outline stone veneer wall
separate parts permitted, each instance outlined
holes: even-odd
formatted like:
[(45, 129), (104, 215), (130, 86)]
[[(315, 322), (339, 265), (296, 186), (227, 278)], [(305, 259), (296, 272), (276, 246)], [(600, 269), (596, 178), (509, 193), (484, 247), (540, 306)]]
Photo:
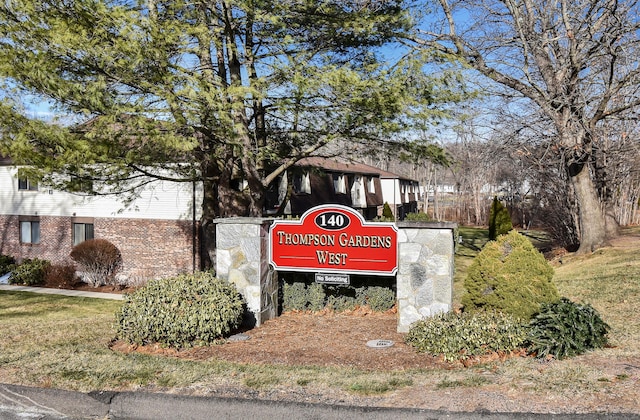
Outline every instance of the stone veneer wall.
[(408, 332), (411, 324), (423, 318), (452, 310), (453, 294), (454, 254), (454, 231), (458, 226), (454, 223), (434, 223), (398, 222), (399, 267), (396, 279), (397, 284), (398, 332)]
[[(411, 324), (422, 318), (452, 310), (454, 259), (454, 231), (457, 225), (453, 223), (427, 223), (399, 222), (398, 227), (399, 268), (397, 275), (398, 332), (407, 332)], [(216, 219), (216, 270), (217, 276), (234, 283), (247, 302), (248, 310), (255, 319), (251, 321), (258, 326), (265, 321), (277, 317), (278, 291), (277, 273), (270, 269), (268, 262), (268, 236), (271, 219), (243, 218)]]
[(250, 318), (245, 320), (246, 324), (259, 326), (265, 321), (277, 317), (278, 293), (277, 273), (270, 269), (268, 259), (268, 235), (271, 219), (247, 218), (233, 218), (213, 220), (216, 225), (216, 273), (217, 277), (224, 279), (235, 285), (245, 299)]

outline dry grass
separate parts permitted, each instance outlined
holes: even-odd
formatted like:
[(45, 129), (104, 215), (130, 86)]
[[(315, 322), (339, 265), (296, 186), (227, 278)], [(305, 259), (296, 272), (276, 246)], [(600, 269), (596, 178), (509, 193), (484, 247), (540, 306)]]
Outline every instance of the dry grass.
[(562, 295), (577, 301), (589, 303), (601, 313), (603, 318), (611, 327), (610, 340), (618, 352), (638, 354), (638, 344), (640, 344), (640, 257), (640, 228), (624, 230), (624, 236), (613, 241), (613, 246), (601, 249), (590, 255), (579, 256), (573, 255), (565, 256), (554, 262), (556, 272), (554, 279)]
[[(114, 335), (112, 325), (119, 302), (0, 291), (0, 382), (91, 391), (98, 389), (143, 389), (206, 395), (254, 397), (328, 403), (344, 403), (467, 410), (485, 409), (501, 411), (568, 412), (602, 411), (640, 413), (640, 258), (640, 229), (626, 232), (626, 239), (588, 256), (566, 255), (555, 261), (555, 280), (562, 294), (574, 300), (592, 304), (612, 327), (610, 338), (612, 347), (567, 360), (544, 362), (524, 357), (488, 360), (481, 364), (466, 368), (459, 366), (368, 371), (354, 368), (235, 363), (212, 359), (189, 360), (169, 355), (114, 352), (109, 348)], [(457, 267), (458, 280), (474, 254), (470, 252)]]

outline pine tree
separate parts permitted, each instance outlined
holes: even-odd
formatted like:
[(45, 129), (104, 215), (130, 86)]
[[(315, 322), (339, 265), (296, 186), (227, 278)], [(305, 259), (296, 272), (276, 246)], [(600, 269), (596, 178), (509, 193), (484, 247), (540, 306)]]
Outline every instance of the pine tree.
[(499, 236), (507, 233), (513, 229), (513, 227), (509, 213), (506, 207), (499, 201), (497, 197), (494, 197), (490, 211), (489, 218), (489, 240), (495, 240)]
[(388, 202), (385, 202), (383, 207), (383, 211), (382, 216), (384, 220), (391, 220), (391, 221), (395, 220), (395, 218), (392, 210)]

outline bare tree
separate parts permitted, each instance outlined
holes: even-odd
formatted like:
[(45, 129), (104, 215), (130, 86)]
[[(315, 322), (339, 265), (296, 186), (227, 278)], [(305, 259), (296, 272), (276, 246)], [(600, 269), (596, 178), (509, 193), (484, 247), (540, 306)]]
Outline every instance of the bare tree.
[(603, 129), (602, 137), (604, 140), (595, 151), (593, 159), (596, 177), (596, 185), (600, 196), (611, 204), (608, 208), (614, 218), (622, 225), (638, 224), (640, 220), (640, 213), (638, 212), (640, 196), (640, 169), (637, 164), (640, 160), (640, 139), (637, 122), (630, 124), (626, 122), (614, 122)]
[(439, 0), (439, 7), (433, 24), (420, 32), (415, 41), (421, 48), (433, 48), (445, 55), (455, 58), (504, 88), (504, 94), (516, 98), (526, 98), (546, 119), (554, 139), (554, 152), (562, 159), (563, 167), (576, 196), (580, 246), (578, 252), (589, 252), (605, 244), (608, 237), (616, 234), (613, 219), (606, 217), (606, 207), (596, 187), (593, 163), (594, 148), (603, 142), (601, 127), (608, 120), (632, 115), (640, 105), (640, 69), (637, 63), (640, 21), (638, 17), (639, 6), (636, 0), (541, 0), (483, 0), (457, 1)]
[(456, 181), (459, 212), (462, 217), (457, 220), (472, 225), (486, 225), (488, 207), (495, 192), (497, 167), (500, 155), (491, 143), (485, 142), (468, 133), (459, 136), (459, 140), (447, 146), (447, 150), (451, 155), (455, 163), (451, 166), (451, 173)]

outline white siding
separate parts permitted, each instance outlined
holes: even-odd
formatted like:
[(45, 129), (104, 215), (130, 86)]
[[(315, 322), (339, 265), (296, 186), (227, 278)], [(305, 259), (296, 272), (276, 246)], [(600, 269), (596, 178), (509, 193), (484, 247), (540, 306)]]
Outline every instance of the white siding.
[[(193, 187), (191, 183), (177, 183), (165, 181), (158, 181), (145, 186), (136, 199), (131, 203), (127, 205), (115, 195), (105, 196), (86, 196), (68, 193), (49, 189), (40, 185), (38, 191), (26, 191), (18, 190), (17, 167), (0, 166), (0, 214), (9, 215), (32, 215), (92, 217), (143, 219), (191, 220), (193, 204)], [(196, 191), (196, 218), (200, 218), (202, 192), (200, 186)]]
[(393, 208), (394, 205), (398, 205), (402, 204), (402, 199), (400, 190), (399, 185), (399, 180), (394, 178), (380, 178), (382, 191), (383, 201), (389, 204)]

